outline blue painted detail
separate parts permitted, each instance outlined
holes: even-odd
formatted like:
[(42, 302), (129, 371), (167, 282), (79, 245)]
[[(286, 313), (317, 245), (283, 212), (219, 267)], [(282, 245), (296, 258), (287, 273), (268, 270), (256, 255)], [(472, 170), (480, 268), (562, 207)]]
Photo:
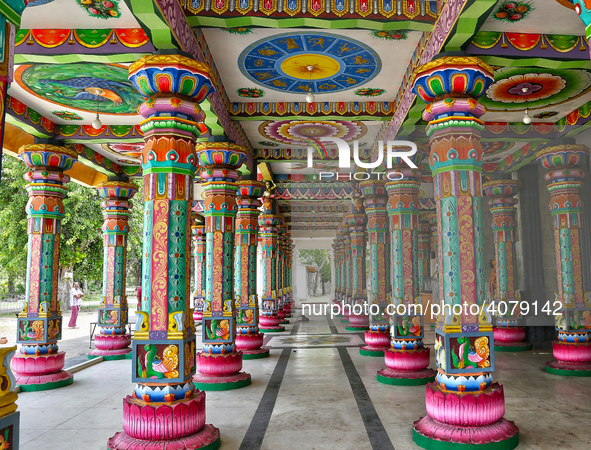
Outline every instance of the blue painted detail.
[[(298, 93), (307, 92), (309, 88), (318, 93), (328, 93), (341, 92), (365, 84), (377, 76), (381, 69), (382, 63), (376, 52), (362, 42), (346, 37), (324, 32), (305, 31), (279, 34), (271, 38), (265, 38), (257, 41), (246, 48), (239, 57), (238, 64), (241, 72), (249, 79), (257, 84), (276, 91)], [(339, 65), (339, 69), (336, 73), (324, 78), (313, 79), (311, 84), (304, 73), (299, 79), (282, 71), (281, 65), (287, 58), (291, 58), (295, 55), (312, 55), (315, 54), (331, 58)]]

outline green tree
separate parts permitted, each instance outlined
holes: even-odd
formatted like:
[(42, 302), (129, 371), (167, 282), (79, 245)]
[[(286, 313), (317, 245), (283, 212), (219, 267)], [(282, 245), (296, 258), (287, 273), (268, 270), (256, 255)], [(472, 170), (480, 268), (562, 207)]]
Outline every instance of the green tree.
[(321, 280), (322, 295), (325, 295), (325, 283), (331, 281), (331, 263), (329, 254), (327, 250), (319, 249), (310, 249), (306, 250), (299, 250), (299, 256), (304, 264), (312, 264), (317, 267), (315, 280), (314, 281), (314, 292), (316, 292), (319, 279)]

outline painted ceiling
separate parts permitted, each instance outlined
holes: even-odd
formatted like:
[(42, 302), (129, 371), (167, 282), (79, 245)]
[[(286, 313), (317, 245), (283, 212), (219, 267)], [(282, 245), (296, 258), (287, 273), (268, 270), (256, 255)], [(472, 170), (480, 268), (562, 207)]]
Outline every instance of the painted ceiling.
[[(312, 89), (318, 102), (363, 101), (370, 97), (380, 101), (390, 101), (394, 99), (406, 70), (406, 65), (400, 62), (410, 59), (422, 34), (403, 30), (392, 32), (378, 32), (370, 30), (336, 30), (328, 32), (305, 29), (293, 29), (286, 31), (256, 28), (246, 28), (244, 33), (232, 33), (222, 29), (207, 28), (203, 32), (231, 101), (297, 102), (304, 101), (307, 90)], [(310, 72), (308, 66), (314, 67)]]

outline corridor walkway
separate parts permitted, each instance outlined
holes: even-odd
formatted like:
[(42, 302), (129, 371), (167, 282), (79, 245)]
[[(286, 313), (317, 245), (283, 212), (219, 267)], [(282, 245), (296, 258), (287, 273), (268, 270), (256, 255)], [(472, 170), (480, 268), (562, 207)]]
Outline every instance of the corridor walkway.
[[(345, 332), (345, 323), (322, 316), (311, 316), (309, 322), (299, 322), (299, 309), (285, 332), (266, 336), (266, 341), (271, 351), (270, 359), (244, 360), (244, 370), (252, 374), (252, 385), (241, 390), (207, 393), (207, 421), (220, 428), (223, 450), (287, 449), (332, 450), (402, 450), (419, 449), (412, 441), (412, 422), (425, 414), (424, 386), (404, 387), (383, 385), (376, 381), (375, 372), (384, 367), (383, 359), (359, 356), (358, 349), (361, 342), (357, 334)], [(39, 450), (51, 443), (59, 448), (93, 450), (103, 450), (109, 437), (121, 430), (122, 398), (133, 391), (130, 380), (131, 360), (102, 362), (75, 374), (75, 382), (72, 386), (50, 391), (19, 394), (18, 406), (21, 413), (21, 450)], [(507, 407), (506, 418), (519, 424), (521, 436), (518, 449), (569, 450), (591, 448), (591, 379), (559, 377), (543, 372), (544, 362), (552, 358), (549, 351), (535, 351), (518, 354), (496, 353), (496, 379), (505, 386)], [(429, 330), (426, 343), (432, 345), (433, 333)]]

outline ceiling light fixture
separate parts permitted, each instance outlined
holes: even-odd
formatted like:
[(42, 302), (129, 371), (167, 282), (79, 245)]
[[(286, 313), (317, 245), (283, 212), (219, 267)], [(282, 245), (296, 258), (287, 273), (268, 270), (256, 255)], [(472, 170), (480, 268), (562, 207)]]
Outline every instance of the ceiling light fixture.
[(96, 94), (95, 94), (97, 97), (97, 107), (96, 118), (92, 121), (91, 126), (96, 130), (102, 128), (102, 123), (99, 117), (99, 99), (100, 97)]
[(307, 69), (309, 72), (309, 90), (306, 96), (306, 99), (307, 103), (314, 103), (315, 101), (315, 97), (312, 91), (311, 85), (312, 71), (314, 70), (314, 66), (308, 64)]

